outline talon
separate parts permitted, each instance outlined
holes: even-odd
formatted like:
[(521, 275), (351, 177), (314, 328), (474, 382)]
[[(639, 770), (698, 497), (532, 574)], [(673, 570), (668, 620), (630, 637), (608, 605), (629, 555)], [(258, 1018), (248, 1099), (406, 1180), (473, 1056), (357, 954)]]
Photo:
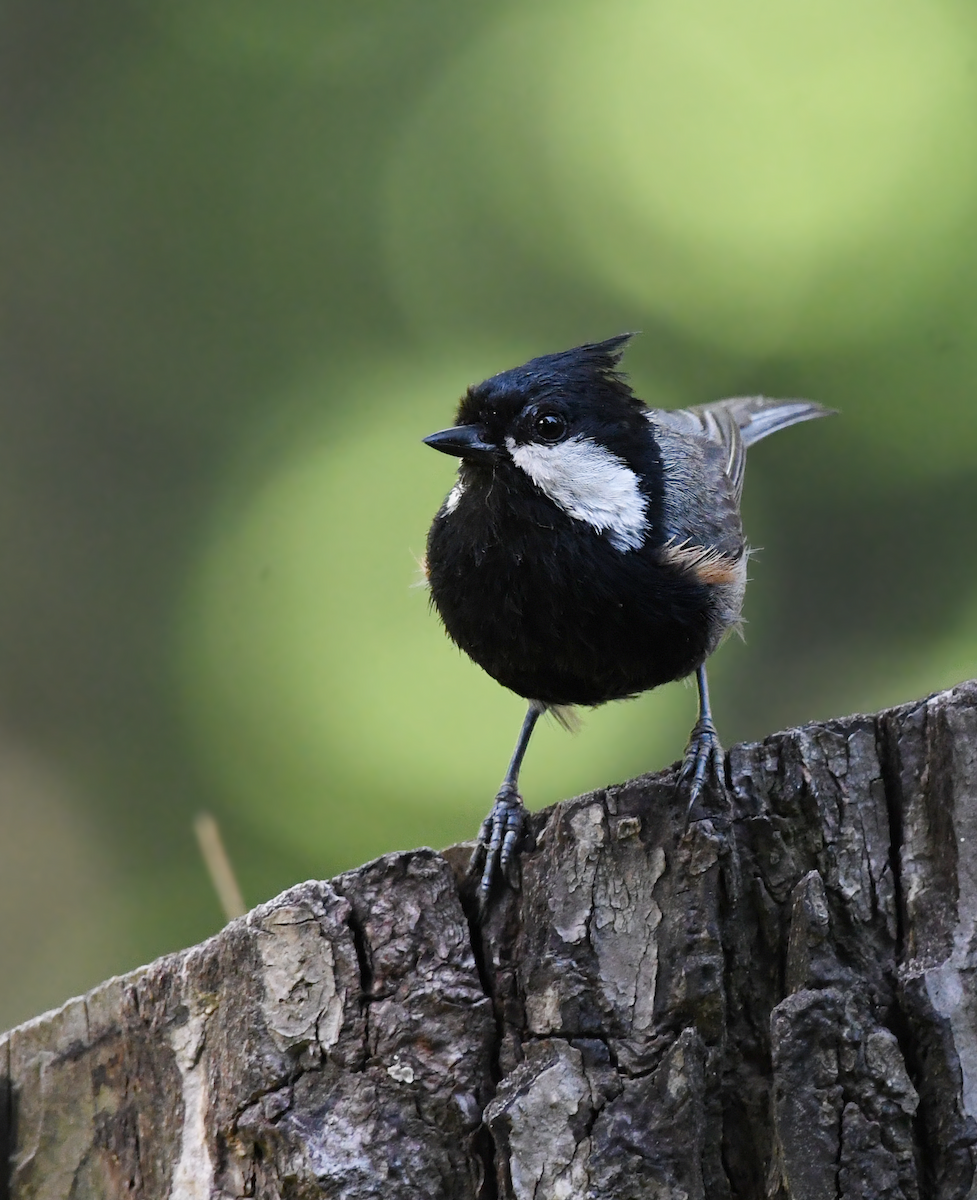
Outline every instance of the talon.
[(491, 817), (486, 817), (481, 824), (477, 839), (468, 863), (467, 872), (468, 877), (481, 876), (486, 856), (486, 848), (490, 837), (491, 825)]
[(514, 875), (514, 869), (517, 856), (517, 844), (520, 830), (512, 827), (510, 822), (510, 826), (505, 833), (499, 858), (499, 867), (511, 887), (516, 887), (516, 881)]
[(480, 909), (485, 909), (498, 870), (500, 870), (512, 887), (517, 886), (515, 871), (525, 816), (525, 809), (521, 798), (514, 788), (504, 786), (497, 796), (491, 813), (483, 823), (469, 869), (474, 875), (479, 867), (483, 868), (477, 892)]
[(721, 781), (723, 776), (723, 761), (722, 750), (714, 724), (709, 718), (701, 718), (693, 728), (680, 775), (680, 783), (685, 783), (691, 780), (687, 813), (687, 819), (703, 790), (707, 771), (711, 763), (716, 781)]

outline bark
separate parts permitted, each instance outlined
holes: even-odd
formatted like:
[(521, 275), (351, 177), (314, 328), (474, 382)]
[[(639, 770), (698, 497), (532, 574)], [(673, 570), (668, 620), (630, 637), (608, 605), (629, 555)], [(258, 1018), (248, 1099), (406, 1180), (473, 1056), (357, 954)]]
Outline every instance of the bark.
[(0, 1180), (5, 1200), (99, 1197), (422, 1198), (459, 1200), (576, 1198), (682, 1200), (938, 1200), (974, 1196), (977, 1146), (977, 682), (903, 708), (796, 729), (728, 752), (726, 794), (713, 796), (711, 816), (687, 827), (673, 770), (571, 800), (532, 818), (537, 847), (524, 857), (522, 890), (500, 897), (483, 926), (472, 923), (461, 848), (390, 855), (331, 881), (303, 883), (231, 924), (210, 941), (106, 984), (0, 1039), (0, 1124), (11, 1164)]

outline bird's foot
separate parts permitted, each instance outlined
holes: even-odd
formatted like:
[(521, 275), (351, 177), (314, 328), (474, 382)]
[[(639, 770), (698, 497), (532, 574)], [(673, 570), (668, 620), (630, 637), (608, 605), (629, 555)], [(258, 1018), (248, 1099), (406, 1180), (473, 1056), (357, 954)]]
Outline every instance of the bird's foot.
[(503, 785), (496, 797), (492, 811), (482, 824), (477, 843), (470, 860), (468, 872), (471, 877), (482, 873), (476, 894), (480, 910), (485, 908), (497, 874), (499, 870), (512, 888), (518, 888), (517, 862), (527, 812), (518, 791), (510, 785)]
[(701, 795), (710, 765), (717, 783), (721, 784), (724, 776), (723, 753), (716, 729), (711, 719), (707, 717), (698, 720), (692, 730), (679, 779), (680, 785), (689, 784), (689, 795), (687, 817), (690, 818), (693, 807)]

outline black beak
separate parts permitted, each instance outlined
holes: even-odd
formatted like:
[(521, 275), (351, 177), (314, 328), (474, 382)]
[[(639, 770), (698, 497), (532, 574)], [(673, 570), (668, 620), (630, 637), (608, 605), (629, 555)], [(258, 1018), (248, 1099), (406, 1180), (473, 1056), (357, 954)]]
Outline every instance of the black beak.
[(495, 445), (482, 440), (480, 427), (476, 425), (462, 425), (436, 432), (423, 439), (424, 443), (444, 453), (463, 458), (475, 458), (495, 454), (498, 449)]

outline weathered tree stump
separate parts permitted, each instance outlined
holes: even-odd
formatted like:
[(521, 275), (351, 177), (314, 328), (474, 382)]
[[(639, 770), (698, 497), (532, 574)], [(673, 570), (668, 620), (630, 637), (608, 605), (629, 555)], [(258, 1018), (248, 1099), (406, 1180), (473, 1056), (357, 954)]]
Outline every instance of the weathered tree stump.
[(390, 855), (331, 881), (303, 883), (231, 924), (210, 941), (104, 985), (0, 1039), (0, 1100), (10, 1165), (0, 1184), (5, 1200), (105, 1197), (189, 1198), (550, 1198), (760, 1200), (944, 1200), (975, 1195), (977, 1147), (977, 682), (917, 704), (795, 730), (728, 752), (726, 799), (688, 829), (672, 771), (562, 803), (532, 819), (538, 846), (524, 857), (522, 891), (502, 897), (482, 930), (473, 925), (462, 878), (463, 848)]

